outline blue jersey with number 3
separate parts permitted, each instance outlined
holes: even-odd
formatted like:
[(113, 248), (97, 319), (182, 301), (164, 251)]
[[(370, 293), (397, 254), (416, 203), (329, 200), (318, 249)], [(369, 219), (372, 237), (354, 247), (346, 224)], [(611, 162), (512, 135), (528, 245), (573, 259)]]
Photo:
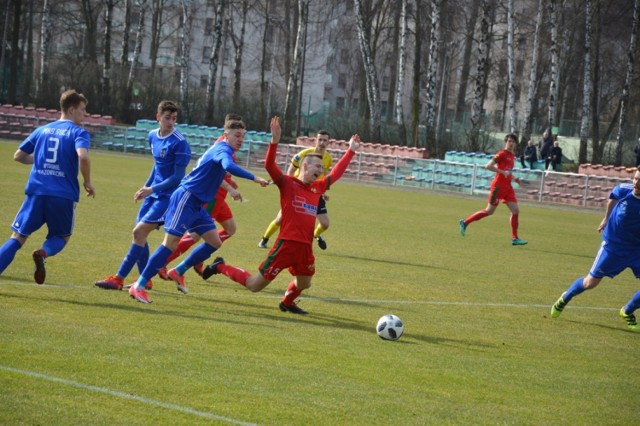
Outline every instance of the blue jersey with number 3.
[(86, 130), (69, 120), (58, 120), (38, 128), (21, 143), (19, 149), (28, 154), (33, 154), (34, 161), (25, 190), (26, 195), (48, 195), (79, 201), (79, 186), (78, 179), (79, 163), (76, 149), (83, 148), (90, 149), (90, 135)]

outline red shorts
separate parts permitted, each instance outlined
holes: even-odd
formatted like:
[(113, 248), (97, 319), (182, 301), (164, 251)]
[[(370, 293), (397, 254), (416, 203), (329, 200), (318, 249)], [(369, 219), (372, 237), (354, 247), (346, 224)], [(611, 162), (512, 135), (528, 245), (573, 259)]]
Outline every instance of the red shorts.
[(517, 203), (516, 195), (514, 189), (509, 185), (507, 186), (501, 186), (491, 187), (488, 198), (488, 202), (492, 205), (497, 206), (502, 199), (503, 204), (504, 203), (512, 202), (510, 203)]
[(221, 223), (233, 218), (233, 215), (229, 206), (225, 200), (220, 200), (216, 199), (216, 202), (212, 210), (210, 215), (213, 219), (219, 223)]
[(315, 258), (313, 254), (311, 243), (303, 243), (295, 241), (283, 240), (278, 239), (273, 246), (267, 257), (262, 263), (258, 269), (264, 278), (271, 281), (275, 279), (280, 272), (287, 268), (292, 275), (297, 276), (313, 276), (315, 272)]

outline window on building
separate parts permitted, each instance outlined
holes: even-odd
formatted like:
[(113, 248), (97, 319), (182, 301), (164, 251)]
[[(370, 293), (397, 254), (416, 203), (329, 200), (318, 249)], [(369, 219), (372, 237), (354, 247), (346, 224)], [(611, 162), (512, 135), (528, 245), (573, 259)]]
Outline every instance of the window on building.
[(213, 33), (214, 23), (214, 19), (212, 18), (206, 18), (205, 25), (205, 35), (210, 35)]
[(346, 87), (346, 85), (347, 77), (345, 73), (340, 73), (338, 77), (338, 87), (341, 89), (345, 89)]
[(220, 79), (220, 90), (221, 92), (225, 92), (227, 88), (228, 84), (228, 79), (226, 76), (222, 76)]
[(389, 91), (390, 87), (390, 79), (388, 76), (384, 76), (382, 80), (382, 91)]
[(228, 66), (230, 62), (230, 49), (225, 47), (223, 50), (223, 61), (222, 65), (224, 66)]
[(340, 63), (343, 64), (348, 64), (351, 53), (349, 49), (341, 49), (340, 54)]
[(381, 104), (381, 115), (384, 116), (387, 114), (388, 104), (388, 102), (386, 101), (382, 101)]
[(202, 56), (202, 63), (209, 63), (210, 58), (211, 54), (211, 47), (209, 46), (205, 46), (203, 47)]
[(345, 103), (345, 98), (343, 97), (337, 97), (336, 100), (336, 108), (338, 111), (342, 111), (344, 109)]
[(206, 89), (208, 84), (208, 75), (201, 75), (200, 78), (200, 88), (202, 89)]
[(523, 60), (517, 60), (516, 63), (515, 69), (515, 73), (517, 77), (521, 77), (524, 73), (525, 65), (525, 61)]

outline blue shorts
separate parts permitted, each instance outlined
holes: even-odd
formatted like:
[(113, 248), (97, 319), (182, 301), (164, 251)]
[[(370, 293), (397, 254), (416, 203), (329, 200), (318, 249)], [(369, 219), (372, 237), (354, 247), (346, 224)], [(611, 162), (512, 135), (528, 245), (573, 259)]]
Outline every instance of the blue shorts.
[(628, 253), (628, 252), (623, 255), (615, 254), (613, 250), (603, 241), (597, 254), (589, 274), (596, 278), (610, 277), (611, 278), (615, 277), (627, 268), (630, 268), (636, 278), (640, 278), (640, 251), (636, 251), (632, 254)]
[(46, 224), (48, 229), (47, 238), (56, 237), (64, 238), (72, 235), (75, 223), (75, 209), (77, 204), (75, 201), (60, 197), (40, 195), (35, 195), (31, 196), (27, 195), (12, 224), (11, 229), (22, 237), (26, 238)]
[(165, 233), (177, 236), (181, 236), (188, 232), (193, 232), (200, 235), (216, 228), (213, 220), (203, 206), (202, 202), (191, 195), (191, 193), (179, 186), (171, 196), (168, 208), (165, 215)]
[(158, 198), (150, 197), (146, 197), (143, 201), (138, 213), (136, 223), (142, 222), (147, 223), (160, 225), (164, 223), (166, 211), (169, 205), (169, 197), (163, 197)]

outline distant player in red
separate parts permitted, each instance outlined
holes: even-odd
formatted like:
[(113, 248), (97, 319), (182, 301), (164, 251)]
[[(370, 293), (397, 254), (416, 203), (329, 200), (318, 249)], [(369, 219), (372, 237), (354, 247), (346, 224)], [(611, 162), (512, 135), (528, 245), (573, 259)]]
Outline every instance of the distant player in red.
[(519, 208), (515, 192), (512, 186), (512, 180), (521, 185), (521, 180), (513, 175), (512, 171), (514, 167), (515, 159), (515, 148), (517, 144), (517, 136), (514, 134), (507, 134), (504, 139), (505, 143), (505, 148), (499, 151), (485, 166), (486, 169), (496, 173), (490, 187), (487, 207), (473, 214), (467, 218), (459, 220), (459, 229), (462, 236), (465, 236), (467, 227), (471, 223), (482, 219), (493, 214), (501, 201), (507, 205), (511, 212), (510, 222), (512, 234), (512, 245), (526, 245), (528, 242), (518, 237), (519, 214)]
[(301, 314), (308, 313), (296, 305), (295, 300), (303, 291), (311, 286), (311, 279), (315, 272), (315, 260), (312, 248), (314, 230), (319, 201), (322, 194), (343, 175), (357, 149), (360, 140), (358, 134), (351, 137), (349, 148), (328, 175), (318, 179), (323, 174), (322, 157), (318, 155), (307, 155), (302, 162), (298, 178), (283, 174), (275, 162), (277, 148), (281, 133), (279, 116), (271, 119), (272, 139), (266, 155), (265, 167), (274, 183), (279, 188), (282, 217), (281, 229), (278, 238), (266, 258), (259, 267), (259, 272), (252, 275), (244, 269), (225, 264), (223, 258), (218, 258), (202, 272), (204, 280), (214, 274), (223, 274), (254, 292), (260, 291), (270, 284), (286, 268), (294, 277), (288, 287), (284, 297), (279, 305), (280, 311)]

